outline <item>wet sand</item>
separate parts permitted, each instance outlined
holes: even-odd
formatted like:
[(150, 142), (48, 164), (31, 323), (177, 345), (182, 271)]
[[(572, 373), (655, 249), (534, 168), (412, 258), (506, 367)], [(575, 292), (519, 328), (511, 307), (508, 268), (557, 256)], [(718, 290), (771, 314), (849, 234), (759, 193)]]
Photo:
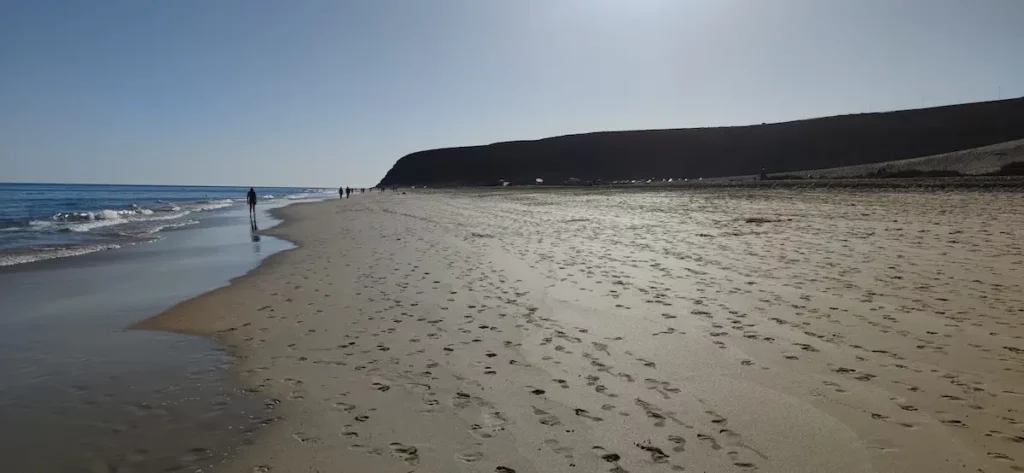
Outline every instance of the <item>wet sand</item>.
[[(232, 359), (225, 349), (209, 339), (162, 332), (126, 330), (127, 326), (159, 313), (181, 301), (228, 284), (231, 279), (257, 267), (264, 257), (293, 246), (271, 237), (253, 243), (246, 221), (246, 210), (241, 206), (207, 215), (200, 224), (165, 233), (162, 240), (111, 251), (0, 268), (0, 418), (0, 455), (6, 472), (131, 472), (198, 471), (224, 460), (244, 439), (242, 432), (257, 430), (264, 400), (238, 391), (228, 380)], [(274, 221), (261, 214), (260, 222), (267, 226)]]
[(213, 336), (237, 353), (236, 381), (266, 399), (266, 428), (222, 472), (354, 471), (611, 472), (664, 471), (881, 472), (1024, 471), (1024, 218), (1018, 193), (825, 190), (707, 189), (666, 191), (578, 190), (537, 191), (509, 190), (369, 195), (281, 209), (286, 224), (270, 231), (300, 246), (269, 258), (262, 267), (224, 288), (181, 304), (142, 327)]

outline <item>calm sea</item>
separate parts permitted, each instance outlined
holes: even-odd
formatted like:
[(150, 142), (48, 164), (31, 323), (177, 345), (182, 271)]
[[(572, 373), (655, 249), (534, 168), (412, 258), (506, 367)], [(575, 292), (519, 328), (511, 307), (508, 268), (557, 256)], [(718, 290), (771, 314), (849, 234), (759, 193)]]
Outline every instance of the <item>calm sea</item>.
[[(229, 187), (50, 184), (0, 184), (0, 266), (4, 266), (120, 248), (159, 239), (162, 231), (198, 224), (200, 220), (217, 210), (244, 204), (247, 187)], [(263, 187), (256, 189), (262, 201), (296, 200), (321, 197), (336, 191), (323, 189)]]

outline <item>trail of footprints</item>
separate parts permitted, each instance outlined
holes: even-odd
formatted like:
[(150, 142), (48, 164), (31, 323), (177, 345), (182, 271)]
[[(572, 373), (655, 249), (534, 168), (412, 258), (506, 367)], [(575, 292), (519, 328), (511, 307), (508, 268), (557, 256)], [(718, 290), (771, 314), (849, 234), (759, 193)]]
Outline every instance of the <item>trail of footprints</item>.
[[(600, 430), (610, 416), (645, 418), (659, 437), (636, 440), (636, 452), (613, 452), (596, 445), (591, 450), (611, 471), (624, 472), (625, 454), (682, 472), (687, 454), (699, 447), (712, 454), (725, 455), (737, 470), (756, 470), (766, 456), (744, 442), (742, 435), (728, 428), (728, 420), (709, 409), (700, 416), (678, 414), (657, 404), (670, 403), (683, 392), (669, 380), (657, 379), (657, 362), (625, 352), (645, 372), (608, 363), (622, 338), (597, 338), (585, 327), (564, 327), (529, 299), (538, 292), (532, 284), (494, 267), (482, 257), (498, 249), (514, 255), (542, 279), (611, 300), (624, 315), (641, 309), (667, 324), (651, 337), (683, 337), (701, 322), (709, 346), (725, 350), (737, 343), (779, 347), (781, 362), (817, 364), (847, 382), (888, 383), (906, 391), (907, 397), (893, 397), (895, 407), (908, 415), (919, 414), (920, 388), (898, 380), (886, 381), (884, 374), (890, 369), (911, 370), (921, 376), (940, 376), (959, 393), (942, 394), (944, 402), (964, 403), (989, 389), (968, 375), (926, 368), (905, 354), (868, 346), (871, 340), (857, 340), (843, 335), (843, 318), (871, 326), (886, 336), (918, 339), (916, 356), (946, 357), (950, 349), (949, 332), (912, 333), (900, 328), (900, 309), (891, 302), (877, 305), (878, 313), (859, 314), (843, 307), (841, 301), (857, 288), (855, 265), (783, 275), (763, 273), (765, 254), (746, 237), (747, 225), (732, 223), (725, 240), (711, 236), (688, 237), (689, 253), (680, 253), (670, 225), (611, 228), (600, 218), (578, 221), (537, 213), (528, 200), (503, 207), (502, 217), (488, 233), (465, 232), (460, 215), (479, 213), (484, 205), (455, 199), (448, 214), (435, 215), (436, 207), (409, 208), (402, 218), (417, 218), (434, 229), (409, 238), (394, 233), (394, 227), (371, 221), (365, 233), (401, 241), (407, 251), (396, 257), (387, 246), (372, 247), (361, 262), (365, 271), (355, 279), (354, 297), (378, 307), (373, 313), (348, 315), (356, 329), (340, 335), (337, 345), (323, 347), (323, 357), (297, 358), (291, 362), (320, 364), (362, 372), (371, 388), (386, 396), (396, 387), (421, 397), (423, 415), (479, 408), (480, 418), (469, 426), (469, 434), (480, 443), (455, 454), (460, 462), (474, 463), (486, 460), (486, 442), (495, 442), (519, 415), (502, 411), (488, 401), (484, 387), (468, 384), (442, 402), (432, 387), (436, 370), (471, 370), (496, 379), (506, 370), (531, 370), (517, 350), (519, 337), (536, 337), (547, 370), (575, 358), (593, 370), (577, 378), (555, 378), (523, 389), (523, 395), (537, 399), (529, 408), (533, 420), (554, 432), (543, 445), (573, 463), (579, 453), (561, 441), (577, 424)], [(420, 465), (422, 453), (416, 446), (395, 442), (375, 446), (362, 442), (358, 427), (372, 421), (372, 411), (338, 399), (331, 406), (352, 418), (341, 433), (353, 449), (373, 455), (389, 454), (409, 465)], [(1015, 413), (995, 405), (973, 404), (975, 411), (999, 416), (1005, 428), (986, 434), (1010, 446), (1024, 443), (1019, 431)], [(588, 388), (608, 401), (598, 406), (567, 406), (548, 400), (550, 391)], [(293, 291), (318, 293), (333, 281), (310, 281), (304, 270), (299, 267), (289, 275)], [(394, 357), (390, 340), (403, 340), (424, 347), (406, 355), (422, 363), (411, 370)], [(863, 354), (842, 364), (828, 363), (822, 354), (832, 345), (853, 347)], [(1023, 360), (1024, 343), (1007, 341), (997, 358), (1010, 366)], [(311, 315), (339, 310), (340, 302), (326, 293), (308, 308)], [(951, 333), (970, 320), (963, 311), (944, 311)], [(454, 366), (445, 361), (457, 352), (480, 354), (470, 366)], [(914, 428), (914, 421), (894, 420), (891, 415), (864, 411), (873, 419)], [(640, 385), (650, 396), (624, 396), (614, 387)], [(288, 400), (304, 400), (301, 379), (283, 379), (294, 387)], [(859, 304), (885, 300), (882, 292), (864, 289)], [(694, 288), (688, 296), (673, 296), (674, 281), (684, 281)], [(853, 247), (831, 257), (836, 261), (858, 261)], [(887, 266), (893, 275), (913, 270), (909, 261)], [(797, 253), (789, 255), (798, 268), (818, 268)], [(817, 241), (793, 235), (808, 253), (819, 247)], [(742, 299), (754, 302), (742, 312), (722, 301)], [(914, 301), (942, 314), (943, 300)], [(270, 320), (279, 317), (272, 303), (256, 310)], [(838, 397), (846, 392), (841, 382), (822, 381)], [(1019, 328), (1019, 322), (988, 317), (984, 322)], [(537, 235), (563, 235), (562, 239), (539, 245)], [(281, 304), (294, 304), (297, 296), (271, 294)], [(902, 284), (898, 278), (875, 280), (880, 288)], [(964, 419), (944, 418), (939, 421), (953, 428), (964, 425)], [(769, 369), (745, 358), (739, 365), (753, 369)], [(1019, 397), (1012, 390), (995, 390), (990, 396)], [(791, 281), (775, 287), (760, 282), (767, 278)], [(321, 441), (298, 433), (294, 437), (304, 444)], [(447, 240), (443, 233), (469, 235), (462, 241)], [(1013, 461), (1006, 453), (992, 452), (992, 459)], [(965, 348), (991, 353), (986, 345), (974, 344)], [(357, 354), (373, 356), (356, 363), (347, 360)], [(336, 260), (361, 254), (358, 246)], [(794, 301), (786, 297), (782, 289), (800, 294)], [(511, 466), (498, 465), (496, 471), (515, 471)], [(317, 336), (317, 328), (308, 328), (305, 335)]]

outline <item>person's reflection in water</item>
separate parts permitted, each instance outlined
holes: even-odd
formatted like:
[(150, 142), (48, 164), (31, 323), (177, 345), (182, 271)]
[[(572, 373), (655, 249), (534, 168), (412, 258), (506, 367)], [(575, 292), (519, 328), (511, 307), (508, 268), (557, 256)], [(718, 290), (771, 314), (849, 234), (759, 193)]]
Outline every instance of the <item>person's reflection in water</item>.
[(261, 237), (258, 233), (259, 229), (257, 223), (255, 215), (250, 216), (250, 234), (251, 242), (255, 243), (253, 246), (253, 250), (255, 254), (259, 255), (261, 252), (260, 244)]
[(255, 215), (250, 215), (250, 231), (251, 231), (250, 235), (253, 242), (257, 242), (260, 241), (260, 236), (257, 232), (259, 231)]

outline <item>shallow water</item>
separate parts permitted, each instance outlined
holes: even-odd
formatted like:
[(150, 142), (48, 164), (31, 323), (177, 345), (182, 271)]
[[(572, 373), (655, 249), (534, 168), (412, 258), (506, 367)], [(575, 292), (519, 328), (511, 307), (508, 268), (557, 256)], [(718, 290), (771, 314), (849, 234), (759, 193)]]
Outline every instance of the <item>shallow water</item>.
[[(245, 209), (229, 209), (184, 230), (169, 232), (165, 239), (116, 251), (10, 267), (0, 270), (0, 347), (0, 420), (0, 457), (9, 471), (162, 471), (184, 469), (194, 471), (221, 460), (268, 416), (262, 400), (236, 391), (226, 382), (231, 356), (210, 340), (182, 335), (125, 329), (134, 323), (158, 313), (176, 303), (223, 285), (257, 266), (267, 256), (291, 247), (290, 243), (270, 237), (252, 238)], [(259, 220), (264, 227), (277, 223), (264, 213)]]
[[(47, 259), (60, 258), (119, 248), (156, 238), (175, 229), (200, 224), (203, 219), (216, 214), (215, 210), (238, 205), (245, 200), (248, 187), (226, 187), (52, 184), (16, 184), (0, 183), (0, 267)], [(264, 187), (256, 189), (261, 203), (287, 201), (334, 194), (333, 190)]]

